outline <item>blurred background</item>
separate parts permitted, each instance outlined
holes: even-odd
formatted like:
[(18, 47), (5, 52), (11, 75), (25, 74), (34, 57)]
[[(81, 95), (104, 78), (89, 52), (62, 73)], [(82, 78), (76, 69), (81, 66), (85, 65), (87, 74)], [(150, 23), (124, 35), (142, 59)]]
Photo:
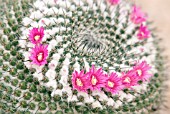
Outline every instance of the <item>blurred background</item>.
[[(144, 11), (148, 13), (149, 19), (150, 21), (154, 21), (153, 27), (157, 27), (157, 34), (160, 35), (158, 36), (164, 40), (161, 42), (161, 46), (165, 48), (167, 50), (164, 53), (164, 55), (168, 56), (169, 61), (168, 62), (169, 66), (170, 64), (170, 0), (135, 0), (136, 3), (141, 6), (141, 7)], [(170, 80), (167, 82), (169, 86), (167, 93), (166, 91), (167, 99), (167, 103), (165, 104), (169, 107), (163, 109), (158, 113), (161, 114), (170, 114)]]

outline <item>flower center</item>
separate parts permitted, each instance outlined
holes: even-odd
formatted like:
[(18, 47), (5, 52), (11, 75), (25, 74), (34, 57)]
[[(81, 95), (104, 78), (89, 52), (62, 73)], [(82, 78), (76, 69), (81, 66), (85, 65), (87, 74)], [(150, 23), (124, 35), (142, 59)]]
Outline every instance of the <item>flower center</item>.
[(144, 31), (142, 31), (141, 34), (143, 37), (145, 35)]
[(82, 81), (78, 78), (76, 80), (76, 84), (81, 87), (83, 86), (83, 85)]
[(127, 76), (123, 82), (130, 83), (131, 81), (132, 80), (128, 77)]
[(92, 77), (91, 81), (92, 85), (96, 85), (97, 81), (98, 82), (95, 76), (92, 76)]
[(37, 55), (37, 59), (38, 61), (42, 61), (43, 59), (43, 53), (40, 53)]
[(36, 35), (34, 38), (36, 41), (40, 39), (40, 35)]
[(138, 75), (141, 76), (142, 75), (142, 71), (141, 70), (137, 70)]
[(112, 88), (114, 87), (114, 83), (110, 81), (108, 81), (108, 86)]

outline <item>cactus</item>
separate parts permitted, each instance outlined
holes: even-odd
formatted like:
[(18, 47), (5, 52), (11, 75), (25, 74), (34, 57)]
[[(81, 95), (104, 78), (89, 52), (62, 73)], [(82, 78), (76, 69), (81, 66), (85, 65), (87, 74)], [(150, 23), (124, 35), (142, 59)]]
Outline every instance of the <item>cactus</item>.
[[(164, 80), (164, 60), (161, 54), (162, 49), (158, 46), (160, 39), (152, 32), (155, 32), (146, 26), (151, 24), (146, 20), (146, 16), (131, 2), (127, 0), (121, 1), (117, 0), (16, 0), (2, 0), (0, 6), (0, 64), (0, 113), (19, 114), (72, 114), (76, 113), (91, 114), (95, 113), (106, 114), (117, 114), (128, 113), (139, 114), (150, 113), (154, 111), (160, 106), (161, 99), (162, 84)], [(93, 76), (93, 83), (96, 84), (99, 80), (92, 75), (99, 75), (98, 78), (103, 81), (101, 85), (95, 88), (89, 87), (89, 83), (88, 76)], [(136, 72), (140, 64), (149, 69), (145, 75), (143, 71)], [(128, 80), (130, 79), (136, 82), (132, 84), (123, 84), (123, 79)], [(135, 14), (139, 16), (139, 20), (134, 18), (132, 9), (139, 11)], [(40, 56), (35, 54), (36, 50), (41, 50)], [(113, 91), (110, 87), (121, 86)], [(133, 75), (132, 79), (129, 77), (125, 79), (125, 76)], [(144, 78), (135, 78), (142, 75), (144, 75)], [(88, 87), (83, 87), (86, 81)], [(109, 81), (117, 79), (115, 83)], [(106, 86), (108, 80), (109, 90)], [(79, 76), (79, 80), (76, 80), (76, 76)], [(43, 58), (42, 64), (40, 62)], [(81, 78), (80, 74), (84, 76)]]

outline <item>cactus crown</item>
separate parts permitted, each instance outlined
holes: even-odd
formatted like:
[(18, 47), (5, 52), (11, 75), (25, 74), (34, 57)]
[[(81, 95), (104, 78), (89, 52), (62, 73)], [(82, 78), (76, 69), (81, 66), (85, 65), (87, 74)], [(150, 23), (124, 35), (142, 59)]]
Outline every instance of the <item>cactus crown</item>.
[[(6, 0), (2, 0), (0, 18), (0, 88), (0, 113), (16, 113), (20, 114), (42, 113), (49, 114), (54, 113), (59, 114), (66, 113), (70, 114), (77, 113), (99, 113), (103, 114), (112, 113), (149, 113), (155, 109), (155, 105), (160, 103), (160, 97), (161, 85), (163, 80), (162, 73), (164, 69), (162, 56), (160, 54), (160, 49), (158, 45), (159, 39), (147, 29), (148, 22), (145, 21), (146, 17), (139, 9), (130, 2), (126, 0), (122, 1), (116, 0), (38, 0), (20, 0), (16, 1)], [(90, 81), (94, 84), (101, 82), (96, 88), (91, 86), (89, 88)], [(151, 68), (147, 65), (153, 66), (150, 72), (146, 70)], [(138, 76), (143, 76), (143, 78), (135, 78)], [(133, 81), (133, 83), (128, 84), (126, 83)], [(89, 80), (90, 75), (93, 80)], [(138, 16), (137, 20), (134, 16)], [(88, 87), (84, 87), (85, 83)], [(117, 87), (114, 91), (113, 87)], [(142, 70), (138, 68), (143, 68)]]

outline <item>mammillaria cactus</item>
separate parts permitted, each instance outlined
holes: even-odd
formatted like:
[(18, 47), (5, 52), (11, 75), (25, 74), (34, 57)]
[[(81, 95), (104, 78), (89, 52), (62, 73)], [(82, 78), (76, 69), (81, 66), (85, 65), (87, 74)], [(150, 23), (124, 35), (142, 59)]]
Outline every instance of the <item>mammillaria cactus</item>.
[(0, 5), (1, 9), (0, 16), (0, 69), (0, 113), (19, 114), (72, 114), (76, 113), (91, 114), (95, 113), (106, 114), (115, 114), (130, 113), (139, 114), (150, 113), (158, 108), (161, 99), (162, 84), (164, 77), (164, 72), (163, 58), (160, 54), (161, 50), (158, 45), (159, 41), (154, 34), (151, 28), (148, 27), (147, 15), (137, 6), (127, 0), (2, 0)]

